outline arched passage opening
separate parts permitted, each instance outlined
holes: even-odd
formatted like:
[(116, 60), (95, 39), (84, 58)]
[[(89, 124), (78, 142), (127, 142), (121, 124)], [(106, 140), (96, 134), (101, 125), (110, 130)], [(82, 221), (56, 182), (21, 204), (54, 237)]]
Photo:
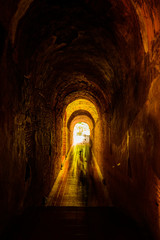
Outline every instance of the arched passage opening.
[(68, 131), (68, 146), (71, 147), (73, 143), (73, 133), (75, 124), (80, 123), (78, 122), (83, 122), (87, 124), (88, 124), (90, 131), (90, 141), (92, 141), (93, 137), (93, 130), (95, 126), (95, 122), (92, 116), (88, 111), (80, 110), (81, 111), (76, 111), (73, 113), (68, 121), (67, 125)]
[(90, 129), (88, 124), (84, 122), (80, 122), (76, 124), (75, 124), (73, 132), (73, 141), (72, 139), (73, 145), (82, 144), (89, 144), (90, 136)]
[[(69, 158), (69, 162), (72, 175), (78, 180), (79, 184), (83, 183), (82, 184), (82, 185), (86, 184), (85, 189), (87, 192), (88, 179), (87, 179), (89, 172), (89, 167), (91, 160), (91, 154), (90, 135), (90, 129), (88, 124), (84, 122), (79, 122), (74, 125), (72, 133), (72, 143), (71, 154)], [(88, 194), (88, 192), (85, 193)]]
[(79, 99), (77, 99), (68, 104), (68, 105), (66, 108), (63, 119), (62, 138), (62, 164), (63, 166), (63, 162), (67, 156), (70, 150), (73, 143), (73, 138), (74, 126), (79, 122), (84, 122), (89, 125), (91, 138), (92, 138), (94, 134), (93, 135), (95, 124), (98, 120), (99, 117), (97, 109), (95, 105), (90, 101), (86, 99), (82, 98)]
[[(48, 201), (47, 205), (62, 206), (101, 206), (110, 204), (109, 195), (105, 196), (103, 183), (103, 179), (99, 164), (103, 165), (104, 158), (103, 157), (105, 148), (102, 142), (104, 141), (103, 136), (103, 114), (102, 110), (94, 100), (94, 98), (83, 98), (77, 98), (69, 102), (69, 104), (62, 110), (63, 116), (61, 131), (61, 170), (55, 182)], [(57, 125), (60, 129), (60, 121)], [(60, 131), (56, 132), (60, 134)]]

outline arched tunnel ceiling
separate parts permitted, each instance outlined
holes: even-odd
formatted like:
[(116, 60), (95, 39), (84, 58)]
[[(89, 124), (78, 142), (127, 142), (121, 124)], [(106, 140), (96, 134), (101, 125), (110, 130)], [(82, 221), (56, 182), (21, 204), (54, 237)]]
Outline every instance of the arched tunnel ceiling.
[(92, 117), (91, 113), (87, 112), (89, 111), (83, 110), (78, 110), (74, 112), (73, 112), (68, 120), (67, 125), (68, 129), (69, 129), (71, 124), (73, 123), (71, 122), (78, 118), (80, 122), (81, 121), (84, 121), (84, 117), (86, 119), (90, 119), (89, 121), (93, 124), (90, 124), (90, 129), (91, 129), (95, 126), (95, 122), (93, 117)]
[(88, 91), (102, 105), (107, 106), (105, 110), (103, 106), (103, 112), (108, 112), (113, 121), (115, 136), (122, 136), (124, 132), (133, 121), (135, 117), (147, 98), (151, 81), (149, 77), (152, 65), (150, 63), (152, 57), (149, 53), (154, 40), (154, 36), (159, 29), (159, 15), (160, 7), (157, 0), (122, 0), (118, 1), (112, 0), (88, 0), (66, 1), (62, 0), (58, 1), (44, 0), (22, 0), (17, 2), (17, 9), (13, 15), (11, 22), (10, 35), (13, 50), (12, 53), (13, 59), (22, 77), (18, 79), (20, 88), (23, 85), (24, 75), (28, 76), (29, 81), (33, 88), (50, 104), (54, 107), (58, 105), (59, 110), (64, 108), (64, 99), (69, 95), (75, 92), (83, 91), (88, 94)]
[[(90, 117), (89, 117), (85, 115), (79, 115), (75, 117), (70, 123), (69, 130), (70, 128), (71, 134), (72, 135), (75, 125), (80, 122), (84, 122), (84, 123), (88, 124), (90, 131), (94, 130), (93, 129), (93, 123)], [(92, 135), (92, 132), (91, 133)]]
[[(94, 119), (94, 122), (96, 122), (98, 118), (98, 114), (96, 108), (93, 103), (85, 99), (78, 99), (74, 101), (67, 106), (66, 111), (67, 117), (66, 121), (68, 124), (68, 120), (69, 122), (71, 116), (76, 112), (78, 112), (78, 115), (82, 115), (84, 112), (88, 112), (91, 117), (89, 115), (89, 117)], [(72, 121), (71, 119), (70, 123)]]

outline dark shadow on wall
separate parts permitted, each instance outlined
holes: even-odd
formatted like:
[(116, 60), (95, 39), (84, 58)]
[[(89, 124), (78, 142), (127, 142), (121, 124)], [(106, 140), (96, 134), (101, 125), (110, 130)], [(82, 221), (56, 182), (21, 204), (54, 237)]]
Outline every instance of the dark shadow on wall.
[(146, 214), (148, 218), (156, 237), (159, 235), (159, 214), (160, 194), (159, 196), (160, 191), (160, 187), (158, 181), (160, 177), (160, 147), (159, 149), (160, 141), (160, 129), (159, 127), (160, 125), (157, 120), (159, 118), (154, 118), (151, 114), (149, 115), (146, 114), (143, 119), (144, 123), (144, 141), (145, 143), (144, 156), (146, 159), (146, 163), (148, 167), (147, 171), (146, 172), (146, 176), (144, 176), (144, 180), (146, 187), (146, 199), (148, 206), (148, 208), (146, 204), (147, 209)]
[[(109, 165), (105, 176), (108, 188), (112, 201), (115, 206), (119, 207), (129, 214), (138, 222), (154, 235), (155, 239), (160, 239), (158, 238), (159, 224), (159, 211), (160, 195), (159, 197), (160, 189), (159, 183), (160, 171), (160, 150), (159, 146), (160, 142), (160, 125), (156, 118), (151, 115), (143, 108), (141, 112), (137, 116), (131, 127), (129, 129), (129, 149), (124, 148), (120, 146), (127, 146), (127, 143), (121, 144), (116, 148), (112, 148), (112, 155), (109, 161)], [(121, 162), (119, 167), (113, 167), (113, 162), (117, 162)], [(122, 154), (123, 151), (129, 152), (128, 158), (125, 158), (126, 154)], [(128, 166), (128, 169), (125, 167)], [(126, 170), (126, 174), (124, 174)]]
[(0, 59), (3, 53), (4, 47), (5, 42), (6, 32), (2, 25), (0, 25)]
[(150, 114), (147, 119), (146, 117), (145, 131), (144, 129), (145, 132), (147, 156), (147, 160), (150, 165), (151, 165), (153, 170), (158, 178), (160, 178), (160, 165), (159, 161), (160, 155), (160, 151), (159, 147), (160, 141), (160, 131), (158, 125), (157, 119), (153, 118)]

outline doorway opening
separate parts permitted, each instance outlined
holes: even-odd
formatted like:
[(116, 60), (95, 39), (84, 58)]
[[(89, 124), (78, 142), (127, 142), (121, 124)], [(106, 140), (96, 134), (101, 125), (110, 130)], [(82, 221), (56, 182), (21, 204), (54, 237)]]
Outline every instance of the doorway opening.
[[(63, 119), (62, 138), (62, 150), (61, 154), (62, 164), (69, 154), (73, 146), (80, 141), (86, 141), (86, 143), (92, 140), (94, 131), (95, 123), (97, 122), (98, 118), (98, 113), (95, 105), (90, 101), (86, 99), (77, 99), (68, 104), (68, 105), (65, 110)], [(83, 134), (79, 133), (80, 129), (83, 130)]]
[(82, 144), (89, 144), (90, 136), (90, 129), (87, 123), (83, 122), (78, 122), (80, 123), (75, 124), (73, 132), (73, 145)]
[(80, 179), (83, 184), (86, 179), (88, 172), (88, 165), (90, 161), (91, 154), (90, 153), (90, 129), (88, 124), (84, 122), (79, 122), (75, 124), (73, 132), (73, 140), (72, 151), (70, 160), (71, 172), (72, 170), (72, 175)]

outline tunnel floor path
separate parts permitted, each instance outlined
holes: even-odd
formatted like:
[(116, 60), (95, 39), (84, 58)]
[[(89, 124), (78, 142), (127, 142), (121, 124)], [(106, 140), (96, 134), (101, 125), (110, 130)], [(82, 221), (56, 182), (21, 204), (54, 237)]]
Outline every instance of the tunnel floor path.
[(103, 183), (102, 179), (98, 176), (98, 171), (93, 161), (91, 151), (89, 144), (78, 144), (73, 146), (67, 159), (55, 183), (47, 201), (46, 206), (77, 206), (81, 207), (88, 206), (111, 206), (111, 202), (105, 185)]
[(60, 173), (48, 199), (46, 206), (27, 208), (23, 214), (14, 217), (10, 222), (6, 228), (0, 239), (5, 240), (40, 240), (42, 239), (49, 240), (96, 240), (151, 240), (146, 229), (140, 227), (128, 216), (118, 209), (110, 205), (108, 194), (103, 192), (103, 185), (91, 158), (90, 149), (87, 145), (73, 147), (69, 157)]

